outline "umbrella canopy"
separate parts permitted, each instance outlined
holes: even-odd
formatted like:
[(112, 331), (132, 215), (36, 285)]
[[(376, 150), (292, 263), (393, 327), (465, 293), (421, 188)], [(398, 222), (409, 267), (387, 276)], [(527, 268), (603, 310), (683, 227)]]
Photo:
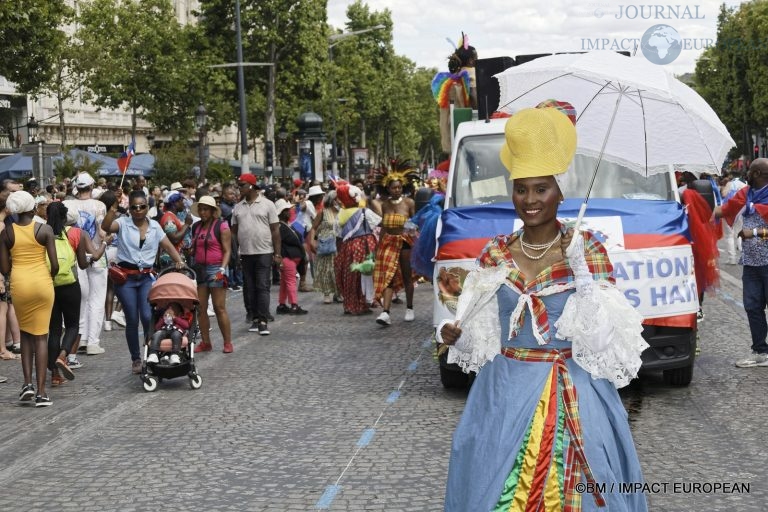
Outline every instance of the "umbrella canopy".
[(31, 156), (25, 156), (21, 153), (17, 153), (0, 159), (0, 173), (6, 173), (15, 174), (10, 178), (19, 178), (31, 174), (33, 167), (33, 160)]
[(579, 153), (611, 161), (646, 175), (666, 171), (669, 164), (690, 164), (704, 166), (718, 173), (729, 149), (735, 145), (726, 128), (712, 109), (696, 92), (675, 78), (661, 66), (652, 64), (645, 59), (626, 57), (609, 50), (579, 54), (554, 55), (537, 59), (497, 74), (500, 88), (500, 111), (511, 113), (549, 99), (568, 102), (576, 108)]

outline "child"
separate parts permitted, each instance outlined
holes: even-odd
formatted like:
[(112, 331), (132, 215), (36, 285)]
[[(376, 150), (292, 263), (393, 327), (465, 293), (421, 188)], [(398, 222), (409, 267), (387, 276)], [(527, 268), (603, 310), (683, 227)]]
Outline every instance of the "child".
[(190, 323), (188, 319), (184, 317), (182, 306), (178, 303), (172, 301), (167, 308), (164, 314), (155, 325), (156, 331), (152, 336), (150, 346), (150, 353), (147, 359), (147, 363), (159, 363), (158, 353), (161, 341), (167, 338), (171, 339), (172, 345), (172, 353), (170, 357), (170, 364), (175, 365), (180, 364), (180, 358), (178, 354), (181, 348), (183, 334), (189, 329)]

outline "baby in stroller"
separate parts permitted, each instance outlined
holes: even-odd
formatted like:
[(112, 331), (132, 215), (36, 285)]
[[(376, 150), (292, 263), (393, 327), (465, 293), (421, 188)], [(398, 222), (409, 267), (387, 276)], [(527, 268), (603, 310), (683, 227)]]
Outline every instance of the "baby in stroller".
[(169, 360), (170, 365), (178, 365), (181, 361), (179, 354), (181, 350), (183, 336), (186, 335), (191, 323), (191, 313), (185, 313), (181, 305), (177, 302), (170, 302), (163, 315), (158, 320), (155, 326), (156, 331), (151, 338), (147, 363), (159, 363), (159, 357), (160, 345), (163, 339), (171, 339), (171, 352)]

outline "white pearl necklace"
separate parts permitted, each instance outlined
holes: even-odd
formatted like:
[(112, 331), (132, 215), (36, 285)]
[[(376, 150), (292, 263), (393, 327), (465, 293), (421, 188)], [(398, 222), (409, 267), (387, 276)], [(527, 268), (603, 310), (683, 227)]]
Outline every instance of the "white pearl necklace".
[[(523, 238), (524, 234), (524, 230), (520, 235), (521, 250), (526, 257), (532, 260), (538, 260), (542, 259), (545, 255), (561, 238), (561, 232), (558, 231), (557, 235), (551, 242), (544, 244), (529, 244), (525, 242)], [(526, 252), (526, 247), (529, 249), (539, 251), (543, 251), (539, 256), (533, 256)]]
[(402, 202), (403, 200), (403, 196), (401, 196), (397, 199), (394, 199), (390, 198), (389, 200), (391, 204), (398, 204)]

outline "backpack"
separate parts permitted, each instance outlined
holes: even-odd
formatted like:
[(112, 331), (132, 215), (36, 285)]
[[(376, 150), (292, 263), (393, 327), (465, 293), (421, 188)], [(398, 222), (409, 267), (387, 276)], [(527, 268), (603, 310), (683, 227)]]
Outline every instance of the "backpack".
[[(55, 245), (59, 266), (59, 270), (53, 281), (54, 287), (68, 285), (77, 282), (77, 272), (76, 268), (77, 262), (77, 258), (75, 252), (70, 243), (64, 230), (55, 239)], [(48, 265), (50, 269), (50, 261)]]
[[(221, 246), (221, 225), (223, 221), (222, 219), (215, 219), (213, 227), (213, 232), (216, 239)], [(191, 227), (191, 231), (193, 241), (197, 236), (199, 232), (202, 228), (202, 221), (196, 221)]]

